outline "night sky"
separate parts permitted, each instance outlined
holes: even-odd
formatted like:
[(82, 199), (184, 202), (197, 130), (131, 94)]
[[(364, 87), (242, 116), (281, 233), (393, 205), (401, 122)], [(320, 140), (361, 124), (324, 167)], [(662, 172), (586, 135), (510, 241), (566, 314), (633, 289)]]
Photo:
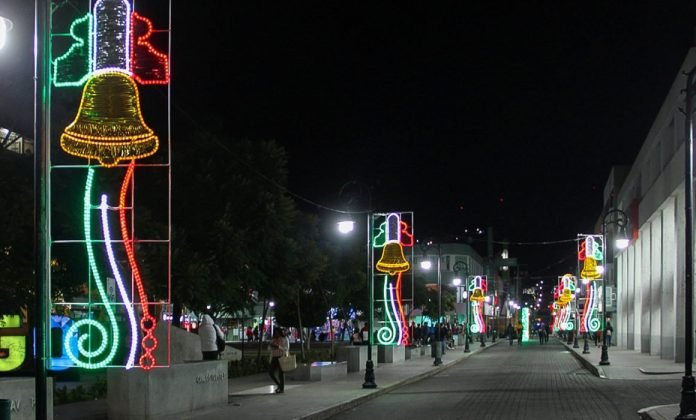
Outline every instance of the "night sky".
[[(414, 210), (417, 237), (447, 240), (471, 228), (493, 226), (496, 241), (539, 242), (573, 239), (578, 232), (590, 233), (601, 211), (602, 192), (612, 165), (632, 163), (693, 40), (696, 23), (695, 1), (613, 2), (486, 2), (482, 5), (458, 2), (408, 6), (397, 2), (321, 2), (195, 1), (175, 0), (173, 10), (173, 142), (186, 141), (187, 130), (207, 129), (229, 138), (274, 139), (289, 151), (290, 191), (306, 199), (297, 203), (302, 210), (316, 213), (327, 225), (338, 216), (307, 201), (340, 210)], [(511, 245), (511, 256), (523, 257), (531, 272), (556, 276), (562, 268), (545, 268), (574, 250), (573, 245)], [(4, 100), (28, 82), (8, 70), (13, 60), (0, 59), (0, 86)], [(0, 125), (27, 126), (26, 119), (1, 106)], [(30, 3), (24, 0), (0, 0), (0, 14), (12, 16), (7, 8)]]

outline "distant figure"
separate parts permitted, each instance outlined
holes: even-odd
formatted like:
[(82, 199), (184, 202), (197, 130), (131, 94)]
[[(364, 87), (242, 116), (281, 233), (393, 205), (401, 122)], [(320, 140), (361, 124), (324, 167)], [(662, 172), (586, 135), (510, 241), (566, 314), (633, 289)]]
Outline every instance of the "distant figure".
[(253, 330), (253, 333), (254, 341), (257, 341), (259, 337), (259, 330), (258, 325), (256, 325)]
[(538, 330), (538, 334), (539, 342), (540, 344), (544, 344), (546, 341), (545, 337), (546, 335), (546, 329), (544, 324), (542, 322)]
[(419, 346), (421, 345), (421, 325), (417, 324), (414, 329), (413, 342), (414, 345)]
[(430, 342), (429, 339), (429, 327), (427, 323), (425, 322), (424, 321), (421, 327), (421, 332), (420, 336), (422, 345), (423, 344), (427, 344)]
[(511, 323), (509, 323), (506, 329), (506, 335), (509, 341), (509, 345), (512, 346), (514, 338), (514, 329)]
[(219, 355), (218, 347), (216, 343), (216, 338), (219, 337), (224, 339), (224, 337), (219, 329), (215, 327), (214, 322), (210, 315), (204, 312), (199, 327), (198, 332), (201, 343), (201, 348), (203, 360), (217, 360)]
[(250, 326), (247, 326), (245, 334), (246, 334), (247, 340), (248, 341), (252, 341), (253, 337), (253, 332)]
[(350, 341), (351, 345), (358, 345), (363, 344), (361, 331), (356, 330), (355, 331), (351, 336)]
[(269, 368), (269, 374), (271, 378), (277, 385), (275, 393), (284, 393), (284, 374), (280, 366), (279, 358), (289, 352), (289, 342), (284, 331), (281, 327), (274, 330), (273, 337), (270, 344), (271, 352), (271, 362)]
[(607, 319), (607, 322), (605, 328), (606, 345), (609, 347), (611, 346), (612, 337), (613, 333), (613, 328), (609, 319)]
[(518, 321), (516, 330), (517, 332), (518, 345), (522, 346), (522, 341), (523, 333), (522, 335), (523, 330), (523, 326), (521, 322), (519, 322)]
[(369, 327), (369, 323), (365, 323), (361, 331), (362, 341), (367, 343), (369, 340), (370, 339), (369, 334), (370, 329)]

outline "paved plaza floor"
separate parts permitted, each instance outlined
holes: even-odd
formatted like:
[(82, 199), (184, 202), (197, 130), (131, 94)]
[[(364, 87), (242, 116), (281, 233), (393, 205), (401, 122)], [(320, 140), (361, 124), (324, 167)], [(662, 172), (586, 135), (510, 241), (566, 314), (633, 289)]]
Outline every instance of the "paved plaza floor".
[[(267, 373), (230, 379), (228, 404), (182, 417), (187, 419), (230, 418), (287, 419), (322, 419), (338, 415), (385, 394), (438, 374), (447, 374), (447, 370), (461, 363), (468, 363), (467, 359), (499, 346), (509, 347), (507, 341), (499, 340), (482, 348), (478, 343), (472, 344), (470, 353), (464, 353), (462, 347), (447, 351), (442, 357), (443, 365), (433, 367), (433, 358), (424, 357), (392, 364), (378, 364), (375, 370), (377, 389), (363, 389), (364, 372), (349, 373), (344, 377), (316, 382), (298, 381), (287, 381), (284, 394), (276, 394)], [(638, 380), (681, 379), (683, 366), (638, 352), (612, 347), (609, 352), (611, 365), (599, 367), (600, 349), (592, 346), (589, 354), (582, 354), (582, 342), (579, 349), (551, 337), (551, 343), (576, 357), (588, 372), (607, 380)], [(106, 419), (106, 401), (100, 400), (56, 406), (54, 410), (56, 419)], [(646, 407), (641, 416), (652, 419), (674, 418), (678, 411), (678, 391), (674, 396), (674, 405), (665, 405), (658, 407)], [(530, 347), (538, 344), (530, 342)]]

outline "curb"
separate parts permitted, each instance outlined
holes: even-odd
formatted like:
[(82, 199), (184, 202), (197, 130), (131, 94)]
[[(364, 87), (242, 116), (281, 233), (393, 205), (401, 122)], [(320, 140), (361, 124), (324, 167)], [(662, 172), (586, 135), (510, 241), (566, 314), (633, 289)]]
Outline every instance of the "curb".
[(458, 364), (474, 355), (498, 344), (501, 341), (499, 340), (494, 343), (490, 342), (484, 347), (474, 352), (469, 353), (469, 355), (443, 364), (433, 369), (405, 379), (384, 387), (379, 387), (375, 390), (365, 395), (357, 397), (351, 400), (346, 401), (325, 409), (299, 417), (296, 419), (311, 420), (321, 420), (329, 418), (339, 413), (360, 405), (370, 400), (401, 387), (421, 380), (435, 375), (449, 367)]
[(596, 376), (603, 379), (608, 379), (603, 369), (599, 366), (595, 365), (573, 349), (572, 345), (568, 345), (565, 341), (559, 340), (559, 341), (583, 366), (586, 369)]
[(653, 406), (641, 409), (637, 411), (638, 416), (642, 419), (647, 420), (670, 420), (674, 419), (674, 416), (679, 414), (679, 404), (671, 404), (669, 405), (663, 405)]

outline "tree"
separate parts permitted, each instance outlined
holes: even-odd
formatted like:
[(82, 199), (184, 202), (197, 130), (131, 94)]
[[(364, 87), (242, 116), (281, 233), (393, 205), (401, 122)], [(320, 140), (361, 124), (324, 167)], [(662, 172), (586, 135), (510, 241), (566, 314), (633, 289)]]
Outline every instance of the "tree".
[[(319, 239), (318, 222), (316, 216), (298, 213), (291, 228), (284, 261), (285, 265), (284, 273), (279, 278), (274, 291), (274, 295), (278, 302), (275, 316), (282, 325), (297, 327), (305, 338), (305, 326), (317, 325), (324, 322), (327, 309), (324, 297), (325, 290), (322, 285), (328, 264), (328, 259), (324, 252), (319, 248)], [(302, 339), (301, 356), (305, 361), (305, 350), (309, 344), (309, 340)]]
[(259, 297), (271, 297), (276, 277), (282, 274), (283, 267), (279, 264), (287, 244), (287, 231), (295, 212), (293, 204), (284, 191), (287, 163), (284, 150), (272, 141), (221, 140), (208, 133), (198, 132), (174, 153), (173, 176), (173, 222), (172, 295), (175, 306), (184, 305), (199, 312), (209, 305), (214, 305), (214, 310), (227, 312), (250, 311), (253, 307), (252, 292), (257, 291)]
[(3, 200), (0, 210), (0, 218), (3, 227), (0, 237), (0, 315), (7, 314), (18, 314), (21, 308), (26, 305), (31, 305), (34, 300), (34, 277), (33, 273), (34, 263), (33, 231), (32, 158), (28, 156), (23, 156), (0, 149), (0, 196)]

